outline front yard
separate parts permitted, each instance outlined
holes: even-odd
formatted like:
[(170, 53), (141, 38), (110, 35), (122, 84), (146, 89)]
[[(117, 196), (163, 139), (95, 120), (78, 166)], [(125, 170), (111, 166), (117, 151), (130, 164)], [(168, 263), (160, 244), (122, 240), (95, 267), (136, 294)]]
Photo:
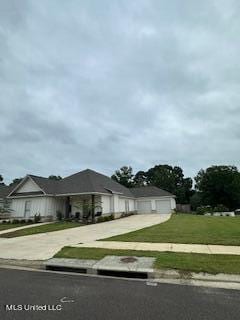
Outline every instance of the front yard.
[(205, 254), (164, 252), (148, 251), (124, 250), (118, 250), (94, 248), (83, 248), (65, 247), (53, 257), (60, 258), (91, 259), (99, 260), (103, 258), (108, 255), (127, 256), (143, 256), (156, 257), (155, 268), (160, 269), (174, 269), (186, 271), (199, 272), (205, 272), (215, 274), (219, 273), (236, 274), (240, 274), (240, 256), (234, 255), (213, 255)]
[[(10, 238), (24, 236), (42, 233), (44, 233), (62, 230), (70, 228), (80, 227), (82, 225), (78, 222), (54, 222), (56, 223), (51, 223), (37, 226), (25, 229), (18, 230), (11, 232), (11, 231), (7, 233), (0, 235), (0, 237), (5, 238)], [(15, 227), (19, 227), (22, 225), (18, 224), (16, 225), (12, 225)]]
[(143, 242), (168, 243), (180, 243), (203, 244), (236, 245), (240, 245), (240, 217), (214, 217), (202, 216), (187, 214), (174, 214), (169, 220), (161, 224), (139, 230), (125, 234), (105, 239), (104, 240), (118, 241)]
[(0, 226), (0, 231), (2, 231), (13, 228), (21, 227), (29, 225), (30, 224), (25, 223), (13, 224), (9, 224), (1, 223)]

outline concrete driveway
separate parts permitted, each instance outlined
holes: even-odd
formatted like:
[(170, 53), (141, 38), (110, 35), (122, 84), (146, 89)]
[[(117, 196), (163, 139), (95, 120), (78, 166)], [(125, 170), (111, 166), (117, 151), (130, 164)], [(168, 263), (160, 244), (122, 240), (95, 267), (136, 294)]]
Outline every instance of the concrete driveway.
[(74, 245), (81, 243), (87, 243), (92, 241), (126, 233), (164, 222), (170, 218), (170, 215), (150, 214), (146, 215), (140, 214), (142, 215), (135, 215), (113, 221), (96, 224), (52, 232), (13, 238), (0, 238), (0, 258), (7, 259), (45, 260), (50, 258), (62, 248), (63, 246)]

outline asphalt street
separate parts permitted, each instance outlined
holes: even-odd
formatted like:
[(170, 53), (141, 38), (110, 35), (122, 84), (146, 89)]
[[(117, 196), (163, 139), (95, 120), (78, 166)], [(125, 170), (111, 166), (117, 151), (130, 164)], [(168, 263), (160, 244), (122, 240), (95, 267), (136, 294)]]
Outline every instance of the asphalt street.
[[(137, 281), (67, 274), (5, 269), (0, 269), (0, 319), (27, 320), (49, 320), (54, 319), (63, 320), (123, 320), (149, 320), (153, 319), (174, 320), (222, 320), (239, 320), (240, 310), (240, 291), (178, 285), (162, 284), (150, 285), (145, 281)], [(22, 309), (38, 308), (38, 311), (14, 310), (9, 309)]]

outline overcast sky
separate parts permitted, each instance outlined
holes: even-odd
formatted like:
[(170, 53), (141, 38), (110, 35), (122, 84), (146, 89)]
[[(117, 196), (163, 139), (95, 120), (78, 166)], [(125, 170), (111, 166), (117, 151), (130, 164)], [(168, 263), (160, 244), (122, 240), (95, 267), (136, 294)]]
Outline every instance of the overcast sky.
[(0, 171), (6, 182), (29, 173), (46, 176), (53, 174), (64, 176), (88, 168), (110, 175), (116, 169), (123, 165), (131, 165), (135, 171), (147, 169), (156, 164), (181, 165), (186, 175), (194, 176), (199, 170), (213, 164), (229, 164), (240, 165), (240, 18), (240, 1), (236, 1), (150, 0), (75, 0), (32, 0), (0, 0)]

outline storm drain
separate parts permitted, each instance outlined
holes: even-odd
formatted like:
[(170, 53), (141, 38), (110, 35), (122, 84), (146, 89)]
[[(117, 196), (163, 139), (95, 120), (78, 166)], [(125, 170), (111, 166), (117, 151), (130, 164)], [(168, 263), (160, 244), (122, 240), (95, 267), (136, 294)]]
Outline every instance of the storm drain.
[(147, 279), (148, 277), (148, 273), (138, 272), (132, 272), (122, 271), (104, 270), (98, 270), (97, 273), (99, 275), (107, 276), (112, 277), (132, 278), (139, 279)]
[(138, 258), (132, 257), (122, 257), (124, 258), (120, 258), (120, 261), (123, 263), (132, 263), (138, 261)]
[(54, 258), (50, 259), (44, 263), (46, 271), (47, 270), (49, 270), (63, 272), (67, 272), (84, 273), (82, 274), (91, 273), (88, 271), (93, 269), (91, 268), (96, 264), (97, 260), (74, 259), (57, 258)]
[(107, 256), (101, 260), (92, 267), (97, 270), (97, 274), (101, 275), (118, 277), (133, 278), (147, 279), (152, 277), (154, 272), (153, 268), (153, 264), (156, 258), (147, 257), (123, 256)]
[(45, 269), (47, 270), (63, 272), (70, 272), (81, 273), (85, 274), (87, 273), (87, 269), (81, 268), (76, 268), (64, 266), (46, 266)]
[(143, 257), (121, 256), (107, 256), (100, 260), (69, 259), (57, 258), (53, 258), (45, 262), (45, 266), (46, 270), (50, 270), (62, 272), (72, 272), (86, 274), (91, 274), (107, 276), (111, 277), (134, 278), (145, 279), (154, 277), (154, 272), (153, 265), (155, 261), (155, 258), (149, 257)]

